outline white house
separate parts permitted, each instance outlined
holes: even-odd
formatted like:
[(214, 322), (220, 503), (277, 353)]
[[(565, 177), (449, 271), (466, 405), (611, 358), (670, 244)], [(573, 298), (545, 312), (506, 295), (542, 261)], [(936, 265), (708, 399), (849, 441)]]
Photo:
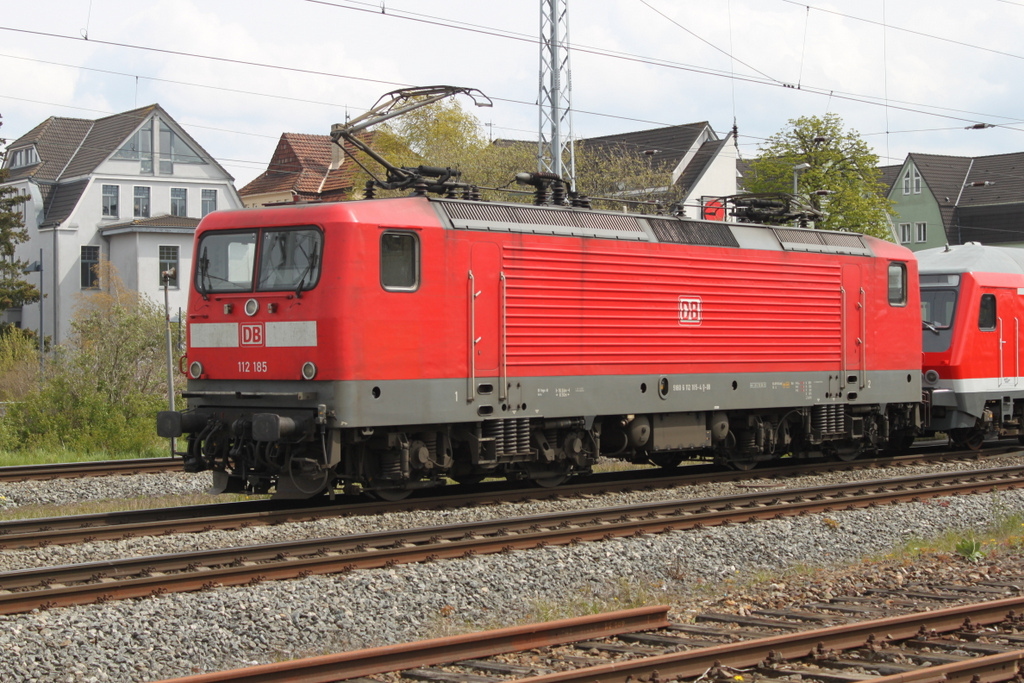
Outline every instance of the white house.
[(29, 239), (17, 248), (17, 258), (42, 264), (41, 275), (27, 274), (29, 281), (41, 286), (44, 302), (6, 311), (4, 320), (39, 330), (41, 308), (43, 332), (59, 344), (70, 332), (69, 321), (81, 296), (100, 289), (96, 266), (101, 259), (109, 260), (127, 286), (163, 303), (160, 273), (176, 269), (169, 291), (171, 311), (186, 307), (194, 231), (201, 217), (214, 210), (243, 207), (230, 175), (157, 104), (95, 120), (50, 117), (9, 145), (5, 165), (10, 174), (4, 185), (13, 186), (29, 197), (23, 208)]

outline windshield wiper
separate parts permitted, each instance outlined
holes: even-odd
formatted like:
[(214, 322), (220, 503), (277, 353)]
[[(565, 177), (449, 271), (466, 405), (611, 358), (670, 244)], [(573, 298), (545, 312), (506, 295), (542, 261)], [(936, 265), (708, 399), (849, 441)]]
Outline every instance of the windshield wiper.
[(922, 329), (928, 329), (935, 334), (939, 336), (940, 332), (937, 326), (927, 321), (922, 320)]
[(317, 252), (314, 250), (310, 257), (306, 268), (302, 274), (297, 285), (295, 292), (296, 298), (301, 298), (301, 292), (303, 291), (306, 277), (310, 274), (315, 267), (317, 258)]
[(208, 248), (204, 247), (202, 256), (199, 263), (199, 281), (197, 289), (203, 297), (204, 301), (208, 300), (208, 292), (211, 286), (208, 286), (209, 278), (209, 269)]

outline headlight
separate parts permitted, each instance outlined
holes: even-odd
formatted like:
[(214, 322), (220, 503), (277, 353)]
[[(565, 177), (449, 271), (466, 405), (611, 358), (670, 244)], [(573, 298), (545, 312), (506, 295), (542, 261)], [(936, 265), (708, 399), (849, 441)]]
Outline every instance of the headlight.
[(938, 372), (934, 369), (928, 369), (924, 375), (924, 379), (926, 384), (934, 386), (939, 381), (940, 377)]
[(317, 368), (313, 362), (307, 362), (303, 364), (301, 371), (303, 378), (307, 380), (311, 380), (315, 377), (317, 372)]
[(245, 302), (244, 307), (244, 312), (249, 316), (254, 316), (258, 312), (259, 308), (259, 303), (256, 299), (252, 298)]
[(193, 379), (198, 379), (203, 373), (203, 366), (197, 361), (193, 361), (189, 366), (189, 376)]

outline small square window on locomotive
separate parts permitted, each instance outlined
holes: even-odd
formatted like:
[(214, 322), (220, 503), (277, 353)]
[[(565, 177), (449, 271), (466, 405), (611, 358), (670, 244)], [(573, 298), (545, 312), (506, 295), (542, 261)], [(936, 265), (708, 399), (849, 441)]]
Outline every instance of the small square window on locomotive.
[(380, 272), (381, 284), (384, 289), (390, 291), (414, 291), (418, 289), (420, 272), (419, 261), (419, 250), (418, 237), (414, 233), (389, 231), (382, 234), (380, 245)]
[(906, 264), (902, 263), (890, 263), (888, 270), (888, 301), (891, 306), (905, 306), (907, 303), (907, 287)]

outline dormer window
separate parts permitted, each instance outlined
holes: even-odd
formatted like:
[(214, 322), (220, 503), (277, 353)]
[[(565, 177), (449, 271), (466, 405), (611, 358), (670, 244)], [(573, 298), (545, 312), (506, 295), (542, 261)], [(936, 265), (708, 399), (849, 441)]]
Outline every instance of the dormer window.
[[(136, 160), (140, 161), (140, 173), (150, 175), (155, 171), (162, 175), (172, 175), (174, 171), (174, 164), (204, 164), (208, 162), (199, 154), (176, 132), (164, 121), (151, 118), (113, 155), (113, 159)], [(159, 163), (154, 168), (154, 158)]]
[(922, 190), (922, 177), (916, 167), (910, 167), (903, 176), (903, 195), (920, 194)]
[(153, 174), (153, 120), (149, 119), (113, 156), (114, 159), (135, 160), (140, 161), (140, 172), (144, 174)]
[(14, 169), (29, 166), (39, 163), (40, 161), (36, 148), (33, 146), (10, 150), (8, 167)]

